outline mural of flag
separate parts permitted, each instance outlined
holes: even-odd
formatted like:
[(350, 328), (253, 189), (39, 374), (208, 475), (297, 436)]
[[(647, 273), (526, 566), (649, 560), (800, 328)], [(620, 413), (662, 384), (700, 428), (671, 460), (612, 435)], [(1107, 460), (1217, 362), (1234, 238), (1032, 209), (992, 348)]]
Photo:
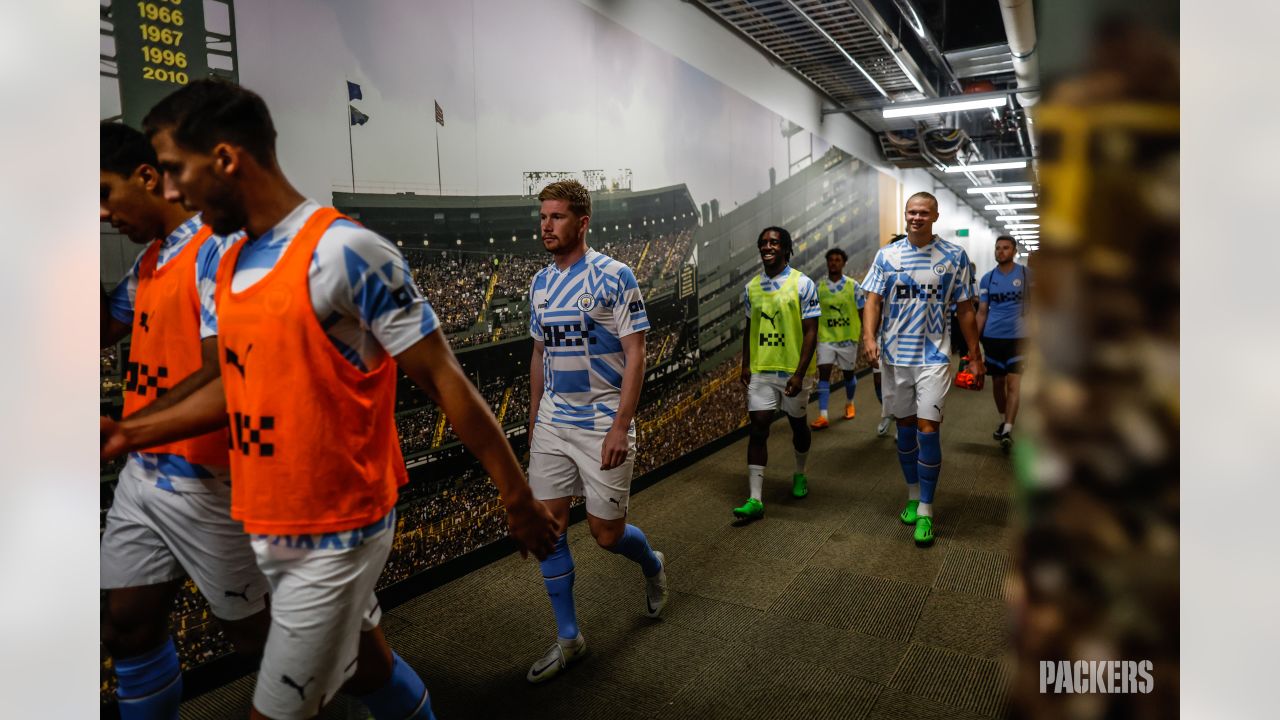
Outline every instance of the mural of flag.
[(349, 100), (355, 100), (362, 99), (362, 91), (360, 85), (349, 81), (347, 81), (347, 87), (349, 96)]
[(363, 113), (349, 104), (350, 118), (350, 125), (363, 125), (369, 120), (369, 116)]
[(445, 126), (444, 117), (444, 112), (438, 101), (434, 101), (435, 117), (435, 121), (441, 126)]

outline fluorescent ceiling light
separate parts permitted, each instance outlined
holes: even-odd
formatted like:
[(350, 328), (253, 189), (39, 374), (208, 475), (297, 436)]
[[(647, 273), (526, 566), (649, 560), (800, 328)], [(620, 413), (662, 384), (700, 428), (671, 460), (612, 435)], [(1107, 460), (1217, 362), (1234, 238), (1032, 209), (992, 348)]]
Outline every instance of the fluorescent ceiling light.
[(1007, 104), (1007, 97), (1003, 94), (997, 97), (990, 97), (975, 99), (957, 99), (904, 107), (889, 106), (882, 110), (882, 118), (887, 119), (931, 115), (950, 112), (999, 107)]
[(967, 189), (967, 194), (984, 194), (1002, 192), (1027, 191), (1032, 189), (1031, 184), (1009, 184), (1007, 185), (975, 186)]
[(1020, 215), (1017, 214), (1013, 215), (997, 216), (997, 220), (1007, 223), (1013, 222), (1017, 222), (1025, 220), (1035, 220), (1039, 219), (1039, 215), (1032, 215), (1028, 214)]
[(996, 204), (989, 204), (984, 206), (984, 210), (1011, 210), (1034, 209), (1039, 206), (1035, 203), (1000, 203)]
[(957, 173), (983, 171), (988, 171), (1023, 168), (1027, 167), (1027, 160), (1015, 160), (1011, 161), (999, 161), (962, 165), (947, 166), (944, 172), (951, 173)]
[(1041, 227), (1038, 223), (1015, 223), (1006, 225), (1004, 229), (1012, 231), (1028, 230)]
[(1038, 197), (1036, 192), (1015, 192), (1008, 195), (1011, 198), (1022, 199), (1026, 199)]

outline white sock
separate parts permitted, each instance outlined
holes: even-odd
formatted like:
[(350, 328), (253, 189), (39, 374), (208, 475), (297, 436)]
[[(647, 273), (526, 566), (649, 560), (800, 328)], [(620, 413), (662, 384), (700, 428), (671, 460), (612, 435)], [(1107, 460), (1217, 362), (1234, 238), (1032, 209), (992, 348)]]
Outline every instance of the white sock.
[(808, 452), (801, 452), (795, 451), (796, 473), (804, 473)]
[(932, 503), (921, 502), (917, 508), (917, 516), (932, 517)]
[(820, 409), (819, 412), (820, 416), (824, 419), (829, 419), (828, 413), (828, 409)]
[(1006, 434), (1011, 433), (1014, 427), (1012, 423), (1007, 422), (1003, 424), (1002, 432)]
[(757, 500), (762, 500), (763, 478), (765, 466), (761, 465), (748, 465), (748, 476), (750, 488), (750, 497)]
[(918, 483), (907, 485), (909, 500), (914, 500), (918, 501), (920, 498), (920, 488)]

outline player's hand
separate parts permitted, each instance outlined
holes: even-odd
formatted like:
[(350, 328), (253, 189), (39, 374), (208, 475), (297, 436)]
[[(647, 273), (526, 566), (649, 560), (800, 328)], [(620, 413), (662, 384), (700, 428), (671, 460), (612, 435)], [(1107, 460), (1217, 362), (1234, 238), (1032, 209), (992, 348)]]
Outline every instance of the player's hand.
[(128, 449), (127, 435), (123, 427), (118, 423), (105, 416), (100, 416), (100, 457), (104, 460), (110, 459), (125, 453)]
[(869, 365), (874, 368), (879, 368), (879, 351), (878, 344), (874, 338), (868, 338), (863, 340), (863, 351)]
[(982, 353), (970, 352), (969, 361), (966, 369), (973, 374), (976, 378), (981, 379), (986, 373), (985, 361), (981, 354)]
[(629, 439), (627, 428), (614, 426), (607, 433), (601, 446), (601, 470), (610, 470), (620, 466), (625, 462), (629, 448)]
[(523, 495), (511, 503), (507, 508), (507, 519), (511, 537), (516, 543), (523, 558), (527, 558), (530, 551), (540, 561), (553, 551), (556, 542), (562, 531), (554, 516), (544, 503), (533, 498), (532, 493), (526, 491)]
[(740, 381), (744, 387), (749, 387), (750, 382), (751, 378), (751, 372), (749, 367), (743, 367), (740, 372)]
[(796, 397), (803, 387), (804, 381), (804, 375), (801, 373), (796, 373), (789, 378), (784, 389), (784, 395), (788, 397)]

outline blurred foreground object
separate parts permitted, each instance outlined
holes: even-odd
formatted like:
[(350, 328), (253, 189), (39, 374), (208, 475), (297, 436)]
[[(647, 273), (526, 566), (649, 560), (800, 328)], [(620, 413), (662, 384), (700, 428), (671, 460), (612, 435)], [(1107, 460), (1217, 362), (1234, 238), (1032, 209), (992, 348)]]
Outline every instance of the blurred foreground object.
[[(1044, 103), (1032, 112), (1040, 141), (1041, 221), (1046, 242), (1031, 260), (1035, 271), (1028, 370), (1023, 390), (1028, 413), (1014, 457), (1026, 527), (1011, 588), (1016, 626), (1011, 715), (1028, 718), (1177, 717), (1179, 678), (1179, 445), (1179, 123), (1177, 46), (1132, 23), (1112, 20), (1100, 25), (1089, 71), (1055, 84)], [(1052, 683), (1042, 691), (1042, 661), (1151, 661), (1151, 692), (1055, 694)]]

